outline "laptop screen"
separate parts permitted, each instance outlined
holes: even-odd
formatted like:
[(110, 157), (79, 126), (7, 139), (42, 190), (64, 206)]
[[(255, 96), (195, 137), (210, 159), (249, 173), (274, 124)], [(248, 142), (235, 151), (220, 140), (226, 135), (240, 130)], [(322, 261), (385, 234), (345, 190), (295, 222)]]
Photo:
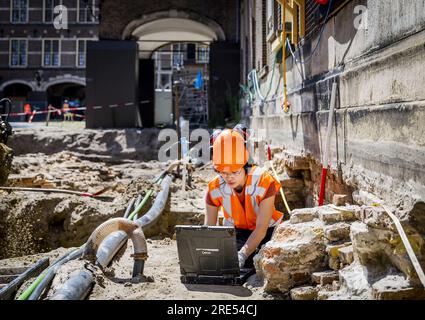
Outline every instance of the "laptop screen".
[(175, 225), (178, 253), (180, 264), (181, 274), (189, 276), (238, 276), (240, 273), (238, 262), (235, 231), (233, 227), (219, 226), (199, 226)]

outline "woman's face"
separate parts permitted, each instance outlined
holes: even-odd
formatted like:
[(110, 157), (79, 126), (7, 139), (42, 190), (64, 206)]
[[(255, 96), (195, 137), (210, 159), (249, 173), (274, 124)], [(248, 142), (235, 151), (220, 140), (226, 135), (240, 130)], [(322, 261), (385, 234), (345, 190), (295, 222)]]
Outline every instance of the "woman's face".
[(244, 168), (241, 168), (240, 170), (233, 172), (219, 172), (220, 175), (225, 181), (232, 189), (236, 189), (244, 186), (246, 178), (246, 174)]

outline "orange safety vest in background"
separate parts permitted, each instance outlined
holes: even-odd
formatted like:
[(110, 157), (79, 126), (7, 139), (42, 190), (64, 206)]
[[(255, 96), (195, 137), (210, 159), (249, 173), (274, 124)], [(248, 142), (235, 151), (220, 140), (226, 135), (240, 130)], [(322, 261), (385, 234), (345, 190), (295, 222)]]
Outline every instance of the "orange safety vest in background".
[[(275, 185), (276, 190), (279, 190), (281, 186), (277, 180), (262, 167), (253, 166), (248, 174), (245, 186), (245, 207), (242, 206), (237, 196), (231, 188), (227, 184), (222, 177), (218, 176), (209, 182), (208, 187), (211, 200), (218, 207), (222, 207), (225, 219), (223, 224), (227, 226), (233, 226), (237, 228), (253, 230), (256, 228), (256, 221), (259, 210), (259, 205), (271, 184)], [(275, 226), (280, 223), (283, 213), (276, 210), (273, 205), (273, 212), (269, 227)]]
[(24, 113), (27, 114), (31, 114), (31, 108), (30, 104), (25, 104), (24, 107)]

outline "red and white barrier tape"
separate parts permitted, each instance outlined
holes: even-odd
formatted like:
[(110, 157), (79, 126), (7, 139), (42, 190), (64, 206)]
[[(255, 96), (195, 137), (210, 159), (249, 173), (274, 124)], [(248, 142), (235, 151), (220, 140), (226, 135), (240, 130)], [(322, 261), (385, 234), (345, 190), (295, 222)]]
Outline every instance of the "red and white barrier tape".
[[(36, 110), (32, 111), (31, 115), (32, 117), (37, 114), (56, 113), (60, 114), (61, 116), (61, 112), (66, 113), (64, 112), (83, 110), (87, 110), (87, 107), (84, 107), (74, 108), (71, 107), (67, 109), (60, 109), (54, 108), (54, 110), (40, 110), (36, 111)], [(134, 102), (126, 102), (128, 103), (118, 104), (113, 104), (106, 106), (105, 107), (106, 108), (116, 108), (120, 106), (120, 105), (123, 107), (127, 107), (134, 106)], [(21, 112), (19, 113), (10, 113), (9, 117), (10, 116), (21, 116), (26, 115), (29, 113)], [(104, 108), (104, 107), (105, 106), (101, 106), (97, 105), (99, 106), (93, 106), (92, 109), (98, 110)], [(85, 117), (84, 115), (80, 115), (78, 114), (72, 113), (74, 116), (79, 117)], [(7, 114), (1, 114), (1, 116), (7, 116)]]

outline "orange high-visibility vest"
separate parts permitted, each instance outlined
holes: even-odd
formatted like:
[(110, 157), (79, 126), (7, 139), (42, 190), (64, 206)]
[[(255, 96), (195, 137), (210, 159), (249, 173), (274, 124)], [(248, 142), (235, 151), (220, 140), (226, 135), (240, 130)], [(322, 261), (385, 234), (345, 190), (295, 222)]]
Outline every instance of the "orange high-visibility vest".
[(25, 104), (24, 107), (24, 113), (27, 114), (31, 114), (31, 108), (30, 104)]
[[(235, 192), (231, 189), (220, 175), (209, 182), (208, 187), (211, 200), (218, 207), (222, 207), (225, 219), (223, 224), (227, 226), (233, 226), (237, 228), (253, 230), (256, 228), (256, 221), (259, 210), (259, 206), (268, 188), (274, 183), (276, 190), (279, 190), (281, 186), (277, 180), (263, 168), (253, 166), (248, 174), (245, 186), (245, 205), (243, 208)], [(273, 212), (269, 227), (279, 224), (282, 218), (283, 214), (275, 209), (273, 205)]]

